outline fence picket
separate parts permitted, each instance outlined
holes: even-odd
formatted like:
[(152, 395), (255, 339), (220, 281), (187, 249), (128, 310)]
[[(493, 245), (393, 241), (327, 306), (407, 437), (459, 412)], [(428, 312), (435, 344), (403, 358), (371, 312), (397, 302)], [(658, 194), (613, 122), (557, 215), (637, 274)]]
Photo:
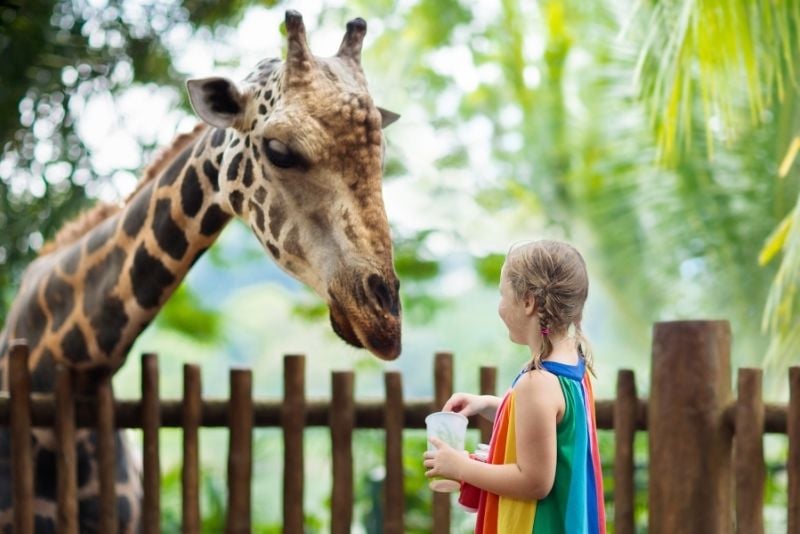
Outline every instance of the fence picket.
[(630, 370), (621, 370), (618, 372), (616, 398), (614, 404), (614, 413), (613, 417), (615, 441), (614, 472), (614, 515), (615, 533), (620, 534), (631, 534), (635, 533), (634, 500), (635, 491), (634, 482), (634, 444), (638, 403), (634, 372)]
[(13, 482), (13, 516), (14, 532), (20, 534), (34, 534), (33, 500), (34, 496), (33, 473), (33, 462), (31, 446), (31, 414), (30, 403), (31, 381), (28, 365), (29, 354), (27, 345), (23, 342), (12, 341), (9, 364), (10, 422), (12, 460), (11, 471)]
[(800, 367), (793, 367), (789, 369), (790, 391), (790, 398), (787, 413), (787, 430), (789, 442), (789, 452), (787, 464), (788, 478), (788, 533), (795, 534), (800, 531)]
[(405, 508), (403, 464), (402, 450), (403, 452), (402, 437), (404, 425), (404, 412), (402, 386), (402, 376), (399, 372), (393, 371), (384, 373), (386, 395), (385, 410), (385, 460), (386, 472), (384, 494), (384, 520), (383, 529), (386, 534), (402, 534), (405, 528), (403, 515)]
[(143, 485), (144, 489), (142, 526), (144, 534), (154, 534), (160, 532), (161, 509), (160, 504), (160, 488), (161, 482), (159, 440), (160, 418), (159, 373), (157, 356), (153, 354), (143, 354), (141, 361), (141, 378), (143, 446)]
[(97, 455), (99, 476), (100, 532), (116, 532), (118, 524), (117, 516), (115, 464), (116, 452), (114, 420), (114, 399), (110, 373), (102, 372), (98, 378), (96, 393), (97, 405)]
[(56, 386), (55, 390), (56, 412), (55, 429), (57, 445), (56, 449), (57, 461), (57, 506), (58, 510), (57, 525), (57, 532), (64, 534), (78, 534), (78, 524), (77, 471), (75, 435), (75, 421), (73, 387), (73, 374), (69, 368), (58, 364), (56, 372)]
[(350, 371), (332, 373), (332, 392), (330, 413), (333, 483), (331, 502), (331, 533), (336, 534), (347, 534), (351, 531), (353, 502), (353, 469), (352, 436), (354, 424), (354, 374)]
[[(435, 393), (433, 411), (439, 411), (452, 394), (453, 390), (453, 354), (446, 352), (435, 353), (434, 366), (434, 387)], [(437, 492), (433, 492), (433, 534), (448, 534), (450, 530), (450, 495)]]
[(199, 428), (202, 416), (202, 388), (200, 367), (192, 364), (185, 364), (183, 368), (183, 376), (184, 384), (182, 405), (183, 433), (182, 501), (182, 533), (187, 534), (194, 534), (200, 531), (200, 505), (199, 484), (200, 480), (199, 471), (200, 460), (199, 455)]
[(228, 487), (228, 506), (226, 522), (226, 534), (250, 533), (251, 526), (252, 445), (253, 423), (252, 371), (248, 369), (232, 369), (230, 373), (230, 390), (229, 419), (230, 427), (227, 481)]
[(303, 504), (304, 474), (304, 457), (303, 448), (306, 411), (305, 386), (305, 360), (303, 356), (297, 355), (287, 355), (284, 359), (284, 399), (281, 419), (284, 438), (284, 454), (283, 529), (285, 533), (304, 532)]
[(734, 457), (736, 500), (736, 519), (737, 531), (741, 533), (763, 534), (764, 528), (762, 511), (764, 495), (765, 470), (763, 446), (764, 412), (762, 397), (762, 369), (743, 369), (738, 370), (738, 391), (736, 407), (734, 446)]

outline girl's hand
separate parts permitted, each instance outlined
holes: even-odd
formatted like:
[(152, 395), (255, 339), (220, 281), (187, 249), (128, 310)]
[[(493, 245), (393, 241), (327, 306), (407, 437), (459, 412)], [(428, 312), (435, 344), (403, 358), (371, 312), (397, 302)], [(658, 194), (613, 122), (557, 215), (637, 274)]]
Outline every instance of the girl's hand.
[(468, 417), (482, 412), (486, 407), (487, 401), (481, 396), (465, 393), (455, 393), (448, 399), (441, 411), (450, 412), (454, 412)]
[(456, 393), (450, 397), (442, 409), (442, 411), (452, 411), (468, 417), (477, 414), (482, 416), (490, 421), (494, 420), (501, 401), (499, 397), (488, 395), (476, 395), (464, 393)]
[(427, 470), (425, 474), (427, 478), (438, 476), (457, 480), (461, 480), (461, 473), (466, 461), (470, 461), (466, 451), (459, 451), (450, 446), (438, 438), (433, 437), (428, 440), (437, 448), (433, 451), (426, 451), (424, 454), (424, 466)]

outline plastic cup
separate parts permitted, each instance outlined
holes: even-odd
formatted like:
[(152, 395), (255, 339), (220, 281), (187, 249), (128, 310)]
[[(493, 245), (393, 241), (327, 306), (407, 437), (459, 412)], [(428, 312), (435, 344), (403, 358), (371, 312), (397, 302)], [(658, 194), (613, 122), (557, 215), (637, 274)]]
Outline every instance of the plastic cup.
[[(427, 416), (425, 420), (427, 433), (428, 438), (436, 437), (455, 449), (461, 451), (465, 450), (465, 441), (468, 419), (463, 415), (453, 412), (436, 412)], [(429, 483), (429, 487), (434, 491), (446, 493), (459, 491), (461, 482), (443, 477), (432, 477)], [(437, 449), (428, 441), (428, 450), (433, 450)]]

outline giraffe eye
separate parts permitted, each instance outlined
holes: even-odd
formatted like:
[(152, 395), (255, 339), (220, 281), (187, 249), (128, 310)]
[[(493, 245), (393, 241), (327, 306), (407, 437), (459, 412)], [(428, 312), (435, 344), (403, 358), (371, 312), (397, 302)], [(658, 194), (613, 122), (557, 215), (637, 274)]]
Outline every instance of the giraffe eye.
[(264, 149), (267, 156), (271, 163), (277, 167), (282, 168), (289, 168), (297, 166), (300, 162), (299, 158), (291, 151), (287, 145), (275, 139), (269, 139), (264, 141)]

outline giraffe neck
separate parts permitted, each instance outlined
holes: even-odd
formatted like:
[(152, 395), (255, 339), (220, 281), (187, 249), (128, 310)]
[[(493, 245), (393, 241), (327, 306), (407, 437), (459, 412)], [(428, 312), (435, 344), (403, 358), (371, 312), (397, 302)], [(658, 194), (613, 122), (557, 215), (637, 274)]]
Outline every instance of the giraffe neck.
[(31, 368), (50, 367), (53, 361), (63, 361), (77, 369), (117, 369), (123, 362), (131, 346), (172, 294), (200, 255), (212, 244), (231, 217), (230, 209), (219, 194), (218, 176), (220, 163), (227, 136), (225, 130), (210, 130), (201, 134), (190, 144), (182, 149), (160, 175), (142, 185), (122, 209), (92, 229), (77, 241), (40, 258), (29, 267), (6, 327), (7, 339), (27, 338), (31, 353)]

